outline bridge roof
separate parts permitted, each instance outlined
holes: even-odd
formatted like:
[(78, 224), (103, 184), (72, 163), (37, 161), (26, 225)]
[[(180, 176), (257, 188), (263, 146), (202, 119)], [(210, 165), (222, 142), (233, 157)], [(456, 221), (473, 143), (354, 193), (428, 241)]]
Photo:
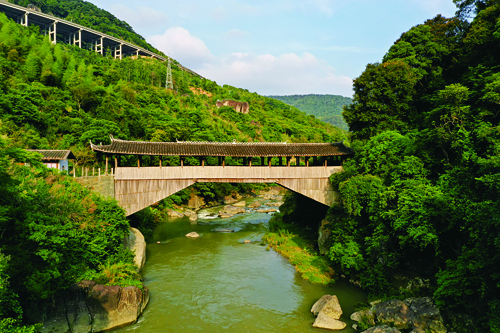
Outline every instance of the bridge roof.
[(223, 156), (246, 157), (269, 157), (318, 156), (338, 156), (353, 155), (352, 149), (346, 146), (342, 142), (328, 143), (290, 143), (260, 142), (254, 143), (226, 142), (153, 142), (127, 141), (111, 138), (111, 145), (95, 145), (91, 143), (91, 147), (95, 151), (111, 154), (167, 156)]

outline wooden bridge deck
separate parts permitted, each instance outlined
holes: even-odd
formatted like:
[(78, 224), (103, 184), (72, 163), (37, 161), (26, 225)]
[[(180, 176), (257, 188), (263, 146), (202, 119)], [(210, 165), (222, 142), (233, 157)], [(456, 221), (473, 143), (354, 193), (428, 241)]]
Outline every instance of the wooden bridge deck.
[(307, 196), (329, 206), (340, 199), (338, 193), (334, 192), (328, 180), (330, 175), (344, 170), (341, 166), (292, 167), (266, 166), (187, 166), (183, 167), (177, 166), (169, 167), (118, 167), (115, 175), (115, 197), (126, 210), (128, 216), (173, 194), (197, 182), (262, 183), (276, 183), (284, 187)]

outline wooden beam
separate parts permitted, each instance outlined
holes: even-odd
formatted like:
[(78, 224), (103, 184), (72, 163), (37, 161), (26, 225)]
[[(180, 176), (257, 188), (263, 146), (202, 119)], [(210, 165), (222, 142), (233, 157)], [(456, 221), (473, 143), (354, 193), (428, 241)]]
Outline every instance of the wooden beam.
[(300, 157), (298, 156), (296, 156), (296, 166), (300, 166)]
[(105, 167), (106, 165), (105, 170), (105, 176), (109, 175), (108, 174), (108, 156), (106, 153), (106, 160)]

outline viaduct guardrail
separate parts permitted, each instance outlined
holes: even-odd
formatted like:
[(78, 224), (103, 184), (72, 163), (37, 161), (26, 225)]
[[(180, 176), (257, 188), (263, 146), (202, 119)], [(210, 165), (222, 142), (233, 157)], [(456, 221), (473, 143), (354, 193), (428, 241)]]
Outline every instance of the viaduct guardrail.
[[(35, 10), (0, 0), (0, 11), (5, 13), (11, 19), (24, 26), (35, 25), (41, 27), (41, 32), (49, 36), (51, 42), (55, 44), (59, 41), (82, 48), (85, 47), (102, 55), (105, 55), (108, 48), (115, 59), (121, 59), (126, 56), (145, 57), (149, 57), (164, 61), (169, 59), (165, 57), (131, 43), (84, 26)], [(203, 77), (191, 70), (177, 63), (176, 65), (181, 69), (199, 77)]]

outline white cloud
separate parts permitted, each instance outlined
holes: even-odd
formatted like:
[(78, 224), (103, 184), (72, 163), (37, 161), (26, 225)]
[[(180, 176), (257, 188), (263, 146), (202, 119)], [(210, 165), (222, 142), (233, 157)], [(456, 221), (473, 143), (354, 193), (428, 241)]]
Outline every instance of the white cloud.
[(117, 17), (121, 20), (126, 22), (132, 26), (136, 31), (143, 29), (152, 28), (159, 25), (167, 26), (169, 21), (168, 16), (162, 11), (157, 10), (149, 7), (142, 6), (134, 7), (134, 8), (126, 6), (122, 4), (118, 4), (110, 6), (110, 11)]
[(172, 27), (167, 29), (163, 35), (157, 35), (148, 37), (147, 40), (155, 47), (178, 61), (183, 65), (189, 67), (199, 66), (202, 64), (213, 61), (213, 57), (205, 43), (199, 38), (193, 36), (185, 29), (181, 27)]
[[(171, 56), (185, 66), (205, 77), (222, 85), (227, 84), (257, 92), (264, 95), (314, 94), (338, 94), (346, 96), (352, 96), (352, 79), (343, 75), (337, 75), (334, 68), (322, 60), (318, 59), (312, 54), (306, 52), (300, 55), (293, 53), (287, 53), (276, 56), (269, 54), (258, 55), (246, 53), (234, 53), (218, 57), (212, 55), (206, 44), (199, 38), (193, 36), (185, 29), (181, 27), (173, 27), (166, 30), (164, 34), (149, 37), (148, 41), (158, 49)], [(231, 32), (238, 35), (245, 32), (237, 30)]]
[(342, 75), (335, 75), (335, 70), (325, 62), (318, 59), (309, 53), (304, 53), (300, 56), (292, 53), (275, 56), (269, 54), (261, 55), (255, 55), (244, 53), (233, 53), (212, 63), (195, 69), (200, 74), (221, 84), (228, 84), (266, 95), (315, 94), (340, 94), (346, 96), (352, 96), (352, 79)]

